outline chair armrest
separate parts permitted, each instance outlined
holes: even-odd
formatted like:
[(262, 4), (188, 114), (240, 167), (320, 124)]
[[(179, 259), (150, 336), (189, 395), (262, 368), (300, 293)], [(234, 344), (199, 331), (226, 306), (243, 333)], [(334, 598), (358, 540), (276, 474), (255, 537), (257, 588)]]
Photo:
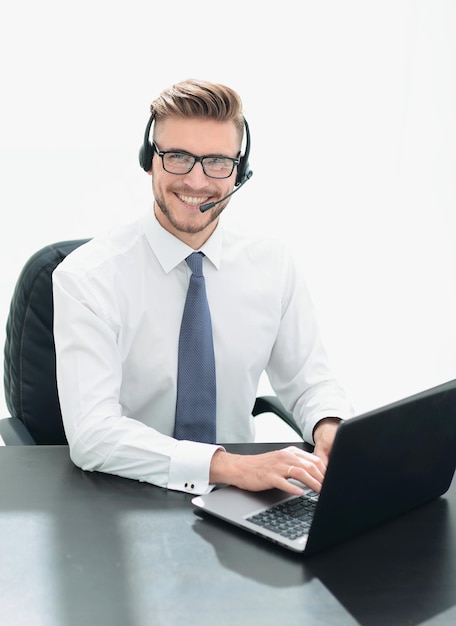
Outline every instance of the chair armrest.
[(0, 418), (0, 436), (5, 445), (36, 445), (36, 444), (26, 427), (21, 420), (15, 417)]
[(302, 433), (291, 413), (286, 410), (276, 396), (260, 396), (256, 398), (254, 407), (251, 415), (256, 416), (262, 413), (273, 413), (279, 417), (296, 433), (302, 438)]

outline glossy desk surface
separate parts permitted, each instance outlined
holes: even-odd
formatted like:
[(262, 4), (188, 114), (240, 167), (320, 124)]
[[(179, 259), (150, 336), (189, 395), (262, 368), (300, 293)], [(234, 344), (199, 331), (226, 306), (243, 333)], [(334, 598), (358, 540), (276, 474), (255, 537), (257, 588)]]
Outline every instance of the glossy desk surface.
[[(0, 623), (4, 626), (124, 626), (181, 625), (298, 626), (371, 625), (379, 626), (456, 625), (456, 481), (445, 496), (390, 523), (313, 557), (304, 558), (216, 520), (204, 519), (195, 514), (188, 495), (113, 476), (82, 472), (71, 463), (65, 446), (45, 447), (0, 447)], [(271, 443), (230, 447), (238, 452), (270, 450)]]

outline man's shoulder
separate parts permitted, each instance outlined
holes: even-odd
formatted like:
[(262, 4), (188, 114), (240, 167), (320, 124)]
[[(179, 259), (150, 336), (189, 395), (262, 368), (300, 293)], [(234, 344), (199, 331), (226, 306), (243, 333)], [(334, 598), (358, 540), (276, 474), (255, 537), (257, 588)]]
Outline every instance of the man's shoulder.
[(257, 256), (261, 257), (268, 256), (276, 258), (288, 256), (291, 252), (290, 248), (285, 241), (276, 235), (259, 230), (255, 231), (248, 231), (244, 228), (235, 224), (224, 225), (223, 234), (225, 245), (229, 248), (234, 249), (240, 254), (248, 254), (250, 257)]
[(95, 271), (97, 268), (118, 262), (127, 257), (130, 252), (140, 245), (144, 238), (140, 220), (117, 226), (107, 232), (98, 234), (71, 252), (56, 268), (56, 272), (67, 272), (81, 275)]

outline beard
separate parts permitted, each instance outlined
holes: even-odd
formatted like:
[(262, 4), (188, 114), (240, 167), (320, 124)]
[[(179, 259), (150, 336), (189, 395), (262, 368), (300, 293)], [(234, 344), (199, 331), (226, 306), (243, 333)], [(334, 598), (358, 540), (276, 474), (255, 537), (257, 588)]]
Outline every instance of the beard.
[[(165, 202), (163, 194), (153, 185), (153, 189), (155, 202), (161, 212), (176, 231), (189, 234), (196, 234), (203, 231), (212, 223), (217, 220), (227, 205), (229, 200), (223, 203), (218, 204), (206, 213), (207, 219), (202, 221), (196, 220), (190, 218), (186, 220), (177, 218), (173, 212)], [(198, 217), (203, 214), (198, 211)]]

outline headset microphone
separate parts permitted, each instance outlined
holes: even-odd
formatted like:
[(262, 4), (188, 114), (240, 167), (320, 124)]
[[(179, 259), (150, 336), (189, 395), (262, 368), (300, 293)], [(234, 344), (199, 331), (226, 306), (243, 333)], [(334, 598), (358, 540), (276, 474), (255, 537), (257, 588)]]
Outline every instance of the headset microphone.
[(245, 175), (245, 177), (233, 191), (224, 197), (217, 201), (204, 204), (200, 206), (200, 211), (205, 212), (211, 209), (218, 204), (224, 201), (230, 197), (235, 193), (250, 179), (253, 174), (252, 170), (249, 170)]

